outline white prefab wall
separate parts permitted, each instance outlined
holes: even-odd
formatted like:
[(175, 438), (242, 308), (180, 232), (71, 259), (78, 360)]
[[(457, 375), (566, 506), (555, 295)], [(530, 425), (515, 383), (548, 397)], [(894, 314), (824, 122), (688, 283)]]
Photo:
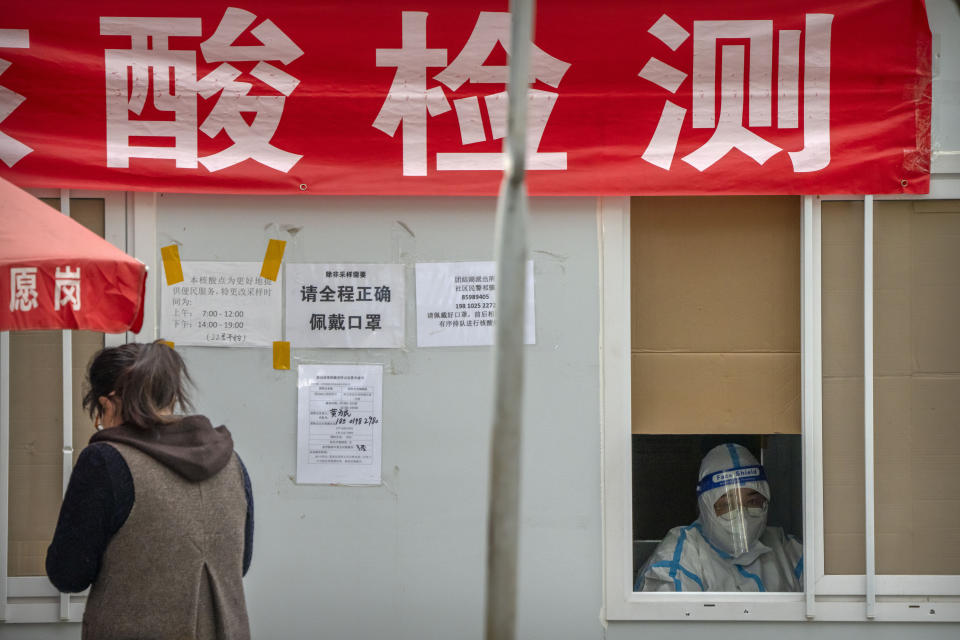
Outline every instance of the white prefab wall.
[[(217, 424), (227, 424), (252, 477), (256, 507), (256, 533), (253, 563), (245, 583), (254, 638), (481, 638), (485, 551), (487, 476), (491, 405), (492, 348), (416, 348), (413, 264), (417, 262), (492, 260), (495, 198), (268, 198), (165, 195), (158, 199), (158, 244), (179, 243), (181, 260), (261, 261), (269, 238), (287, 240), (285, 263), (402, 263), (407, 265), (407, 348), (400, 350), (300, 349), (293, 343), (293, 364), (348, 362), (383, 364), (383, 486), (359, 488), (295, 484), (296, 371), (274, 371), (270, 349), (180, 348), (199, 387), (195, 404)], [(536, 344), (527, 348), (525, 425), (519, 627), (521, 637), (538, 636), (545, 624), (568, 637), (599, 637), (600, 549), (598, 390), (598, 264), (595, 199), (555, 198), (532, 201), (530, 256), (534, 260), (537, 326)]]

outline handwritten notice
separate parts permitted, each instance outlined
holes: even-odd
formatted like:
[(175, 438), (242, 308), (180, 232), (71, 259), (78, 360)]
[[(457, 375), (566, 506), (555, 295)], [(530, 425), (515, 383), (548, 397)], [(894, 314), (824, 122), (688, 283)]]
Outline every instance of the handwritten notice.
[(382, 384), (382, 365), (303, 365), (298, 368), (298, 421), (297, 482), (307, 484), (377, 485), (381, 484)]
[(261, 264), (254, 262), (181, 262), (184, 280), (174, 285), (161, 285), (161, 336), (179, 346), (252, 347), (268, 347), (281, 338), (282, 280), (270, 281), (259, 276)]
[[(416, 270), (417, 342), (419, 347), (484, 346), (493, 344), (496, 308), (495, 262), (458, 262), (454, 263), (417, 263)], [(535, 344), (535, 326), (533, 261), (528, 261), (526, 272), (526, 295), (523, 332), (525, 344)]]
[(298, 347), (326, 348), (403, 348), (405, 338), (405, 269), (403, 264), (286, 264), (286, 338)]

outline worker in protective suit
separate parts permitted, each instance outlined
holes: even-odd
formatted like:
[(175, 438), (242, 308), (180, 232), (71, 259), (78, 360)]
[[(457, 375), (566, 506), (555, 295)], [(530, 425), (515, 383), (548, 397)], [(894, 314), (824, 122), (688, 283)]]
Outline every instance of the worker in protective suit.
[(766, 527), (770, 491), (763, 468), (747, 448), (734, 444), (723, 444), (712, 449), (702, 460), (697, 488), (699, 518), (692, 525), (672, 528), (639, 571), (635, 585), (635, 591), (802, 591), (802, 545), (795, 537), (785, 535), (780, 527)]

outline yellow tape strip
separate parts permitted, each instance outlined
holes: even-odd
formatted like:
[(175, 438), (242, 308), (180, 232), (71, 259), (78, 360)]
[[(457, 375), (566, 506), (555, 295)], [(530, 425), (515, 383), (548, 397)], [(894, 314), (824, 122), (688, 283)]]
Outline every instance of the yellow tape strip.
[(160, 340), (160, 342), (164, 344), (170, 348), (174, 350), (175, 346), (174, 342), (165, 340)]
[(290, 370), (290, 352), (291, 346), (289, 341), (275, 341), (273, 344), (273, 368), (280, 370)]
[(274, 239), (270, 239), (264, 258), (260, 276), (268, 280), (276, 281), (285, 250), (286, 241)]
[(177, 244), (161, 247), (161, 254), (166, 280), (168, 286), (182, 282), (184, 278)]

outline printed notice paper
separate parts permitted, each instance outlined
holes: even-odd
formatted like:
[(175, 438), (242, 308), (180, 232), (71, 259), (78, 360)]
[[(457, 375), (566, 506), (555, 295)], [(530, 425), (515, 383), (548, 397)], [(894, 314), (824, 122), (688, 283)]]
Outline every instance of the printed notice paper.
[(380, 485), (381, 481), (382, 365), (303, 365), (298, 368), (298, 418), (297, 483), (312, 484)]
[(184, 280), (170, 287), (161, 283), (161, 336), (179, 346), (268, 347), (281, 338), (282, 280), (272, 281), (260, 277), (261, 262), (199, 262), (181, 262)]
[(286, 339), (297, 347), (328, 348), (403, 348), (405, 336), (405, 281), (404, 264), (286, 264)]
[[(454, 263), (417, 263), (416, 270), (417, 343), (421, 347), (468, 346), (493, 345), (496, 297), (495, 276), (495, 262), (458, 262)], [(528, 261), (526, 271), (526, 294), (524, 320), (524, 343), (535, 344), (534, 278), (532, 261)]]

